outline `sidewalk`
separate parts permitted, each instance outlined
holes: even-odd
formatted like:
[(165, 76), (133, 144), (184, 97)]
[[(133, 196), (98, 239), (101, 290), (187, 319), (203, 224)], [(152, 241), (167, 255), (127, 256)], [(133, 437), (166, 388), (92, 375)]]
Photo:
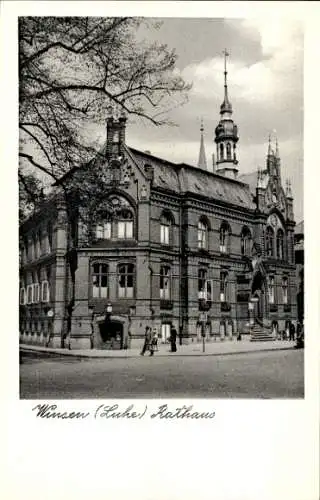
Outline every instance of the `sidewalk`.
[[(177, 345), (177, 353), (170, 353), (170, 345), (165, 345), (161, 344), (158, 351), (154, 355), (155, 357), (208, 356), (223, 355), (240, 354), (256, 352), (293, 349), (295, 345), (295, 341), (282, 341), (250, 342), (248, 339), (243, 341), (218, 341), (205, 344), (205, 352), (203, 352), (203, 348), (201, 343), (192, 343), (188, 345)], [(125, 350), (100, 350), (96, 349), (86, 350), (72, 350), (57, 348), (48, 348), (34, 345), (20, 344), (20, 351), (25, 352), (35, 352), (67, 356), (73, 356), (79, 358), (133, 358), (140, 357), (140, 349), (136, 348)], [(149, 357), (148, 352), (145, 357)]]

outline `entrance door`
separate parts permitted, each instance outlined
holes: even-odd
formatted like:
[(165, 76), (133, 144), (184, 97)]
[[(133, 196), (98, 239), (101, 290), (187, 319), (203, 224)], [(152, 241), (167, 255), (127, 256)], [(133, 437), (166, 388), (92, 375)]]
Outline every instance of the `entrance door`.
[(99, 325), (101, 338), (103, 342), (107, 345), (108, 344), (113, 344), (114, 347), (123, 348), (123, 324), (119, 321), (105, 321)]
[(170, 337), (171, 325), (170, 323), (163, 323), (161, 326), (161, 341), (162, 343), (166, 343)]

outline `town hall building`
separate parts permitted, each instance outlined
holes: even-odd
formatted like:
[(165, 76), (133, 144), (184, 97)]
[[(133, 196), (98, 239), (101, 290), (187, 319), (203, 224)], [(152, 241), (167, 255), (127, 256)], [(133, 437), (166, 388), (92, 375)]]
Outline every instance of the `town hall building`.
[[(199, 341), (203, 335), (207, 341), (242, 339), (263, 340), (273, 339), (292, 322), (297, 320), (293, 198), (289, 181), (284, 189), (281, 176), (281, 162), (278, 144), (268, 143), (265, 168), (256, 172), (253, 185), (242, 176), (237, 153), (239, 130), (233, 119), (233, 109), (228, 95), (227, 72), (225, 67), (224, 99), (220, 107), (220, 119), (214, 132), (216, 152), (214, 165), (207, 166), (202, 125), (198, 166), (172, 162), (128, 146), (126, 142), (126, 117), (110, 115), (107, 119), (106, 142), (97, 160), (68, 174), (55, 185), (52, 192), (20, 227), (20, 342), (75, 349), (100, 348), (129, 348), (141, 343), (147, 325), (156, 328), (162, 342), (167, 342), (173, 324), (186, 343)], [(68, 186), (70, 194), (77, 178), (85, 178), (93, 168), (100, 174), (100, 195), (90, 201), (95, 206), (93, 219), (82, 204), (81, 197), (74, 197), (71, 211), (61, 186)]]

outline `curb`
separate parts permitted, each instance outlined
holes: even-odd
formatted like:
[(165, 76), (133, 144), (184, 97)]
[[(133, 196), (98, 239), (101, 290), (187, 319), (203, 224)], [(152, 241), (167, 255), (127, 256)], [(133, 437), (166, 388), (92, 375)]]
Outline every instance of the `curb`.
[[(62, 356), (74, 358), (79, 359), (100, 359), (135, 359), (140, 358), (140, 355), (117, 356), (107, 355), (102, 356), (98, 355), (93, 356), (89, 354), (73, 354), (69, 351), (70, 352), (58, 352), (54, 350), (42, 350), (34, 349), (27, 347), (20, 347), (20, 352), (31, 353), (37, 353), (41, 354), (45, 353), (49, 355), (58, 357)], [(159, 358), (166, 357), (182, 357), (186, 358), (191, 357), (198, 357), (221, 356), (227, 356), (239, 354), (246, 354), (266, 352), (282, 351), (289, 350), (293, 350), (295, 346), (291, 346), (287, 347), (271, 348), (264, 349), (248, 350), (214, 353), (208, 353), (204, 352), (191, 354), (179, 354), (173, 353), (163, 354), (159, 356), (154, 356)]]

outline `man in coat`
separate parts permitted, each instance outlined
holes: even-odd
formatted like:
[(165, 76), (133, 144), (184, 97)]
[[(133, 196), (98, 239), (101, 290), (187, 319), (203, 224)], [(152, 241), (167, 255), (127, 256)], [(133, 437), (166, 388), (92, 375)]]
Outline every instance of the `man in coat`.
[(150, 349), (151, 337), (151, 328), (148, 326), (147, 325), (145, 331), (145, 335), (144, 344), (142, 350), (140, 354), (143, 355), (147, 351), (145, 350)]
[(174, 326), (172, 326), (171, 329), (170, 337), (171, 347), (171, 352), (175, 352), (177, 351), (176, 342), (177, 336), (177, 332)]

